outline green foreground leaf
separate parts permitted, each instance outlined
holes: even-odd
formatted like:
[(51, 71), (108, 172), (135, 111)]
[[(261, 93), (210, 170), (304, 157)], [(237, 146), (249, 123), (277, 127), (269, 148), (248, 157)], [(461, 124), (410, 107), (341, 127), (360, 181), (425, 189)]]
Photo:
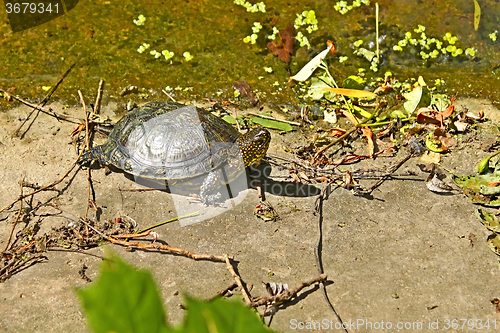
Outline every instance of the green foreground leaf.
[(273, 331), (265, 327), (256, 313), (249, 309), (239, 300), (233, 300), (229, 301), (221, 298), (217, 298), (208, 302), (201, 301), (186, 297), (186, 307), (188, 311), (183, 324), (174, 332), (183, 333), (269, 333)]
[(169, 332), (167, 325), (162, 301), (159, 295), (156, 285), (150, 272), (135, 269), (127, 264), (116, 255), (112, 255), (110, 260), (103, 261), (98, 279), (89, 287), (77, 289), (76, 292), (85, 310), (88, 323), (94, 332), (100, 333), (113, 332), (149, 333), (158, 332)]
[(150, 272), (134, 268), (115, 255), (109, 254), (110, 259), (102, 263), (98, 279), (89, 286), (75, 290), (81, 302), (87, 317), (88, 324), (93, 331), (99, 333), (108, 333), (112, 332), (121, 333), (215, 333), (268, 333), (273, 331), (264, 326), (258, 314), (253, 310), (247, 307), (239, 300), (229, 300), (218, 298), (207, 302), (186, 297), (186, 304), (187, 312), (182, 324), (174, 328), (167, 325), (162, 301), (152, 276)]

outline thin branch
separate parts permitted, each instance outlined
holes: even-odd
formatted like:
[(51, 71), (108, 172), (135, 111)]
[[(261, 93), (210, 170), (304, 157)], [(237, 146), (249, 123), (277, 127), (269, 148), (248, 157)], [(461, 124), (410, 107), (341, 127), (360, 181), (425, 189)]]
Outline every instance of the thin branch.
[[(85, 102), (82, 94), (80, 90), (78, 90), (79, 97), (82, 104), (85, 117), (85, 150), (90, 150), (89, 127), (88, 114)], [(91, 168), (87, 168), (88, 191), (87, 197), (87, 201), (85, 213), (85, 219), (87, 219), (90, 203), (91, 197), (90, 199), (91, 193)]]
[(38, 106), (23, 99), (6, 91), (2, 89), (0, 89), (0, 93), (1, 92), (7, 96), (11, 97), (24, 104), (36, 110), (38, 110), (44, 113), (52, 116), (58, 119), (62, 119), (73, 123), (79, 124), (81, 122), (77, 122), (70, 120), (69, 119), (69, 118), (74, 119), (81, 120), (80, 118), (68, 115), (58, 113), (54, 111), (50, 108), (46, 108)]
[[(62, 75), (55, 85), (51, 87), (51, 88), (46, 95), (38, 105), (40, 107), (42, 107), (46, 105), (52, 95), (68, 74), (75, 65), (75, 63), (74, 63), (70, 65), (70, 66)], [(33, 109), (31, 112), (16, 130), (14, 133), (15, 136), (18, 136), (19, 132), (24, 125), (30, 118), (36, 109)], [(40, 110), (37, 111), (40, 112)]]
[(379, 186), (387, 179), (392, 176), (393, 173), (398, 169), (407, 161), (413, 156), (410, 152), (407, 156), (406, 156), (399, 162), (396, 165), (389, 169), (387, 174), (373, 184), (368, 188), (360, 191), (360, 192), (368, 194), (372, 192), (373, 190)]
[(74, 249), (55, 248), (51, 247), (46, 249), (47, 251), (60, 252), (72, 252), (87, 255), (95, 257), (103, 260), (107, 260), (107, 258), (80, 250)]
[(252, 306), (253, 303), (245, 287), (242, 282), (241, 278), (240, 277), (236, 272), (233, 267), (230, 259), (228, 255), (224, 254), (223, 256), (225, 260), (226, 264), (226, 267), (231, 274), (234, 280), (240, 289), (244, 300), (248, 306)]
[(101, 113), (100, 112), (100, 109), (102, 97), (103, 88), (104, 84), (104, 80), (102, 79), (100, 79), (99, 85), (96, 98), (95, 105), (94, 113), (97, 114)]
[(181, 255), (197, 260), (209, 260), (213, 261), (226, 262), (226, 256), (221, 256), (206, 254), (198, 254), (184, 250), (179, 248), (175, 248), (168, 245), (164, 245), (156, 243), (145, 244), (138, 242), (133, 242), (121, 240), (111, 236), (107, 236), (98, 230), (82, 219), (81, 221), (105, 239), (111, 242), (111, 243), (121, 245), (127, 247), (133, 247), (141, 249), (160, 250), (169, 252)]
[[(23, 201), (21, 199), (19, 210), (15, 221), (13, 225), (7, 241), (5, 249), (2, 252), (2, 254), (6, 252), (8, 249), (16, 226), (18, 222), (22, 212), (23, 205)], [(20, 185), (21, 185), (20, 196), (21, 198), (23, 195), (23, 190), (24, 180), (24, 176), (23, 178)]]
[(69, 170), (58, 180), (48, 185), (42, 187), (32, 192), (21, 196), (0, 210), (0, 213), (10, 208), (16, 203), (19, 201), (23, 200), (24, 198), (29, 197), (42, 191), (49, 189), (62, 182), (73, 170), (78, 164), (78, 160), (81, 156), (83, 154), (84, 150), (82, 150), (73, 164)]
[(281, 303), (290, 300), (295, 297), (297, 293), (299, 293), (302, 289), (307, 287), (318, 282), (322, 282), (327, 280), (327, 275), (324, 273), (318, 276), (307, 280), (300, 283), (298, 286), (288, 290), (284, 290), (283, 292), (278, 295), (270, 297), (265, 297), (255, 302), (252, 302), (251, 306), (256, 307), (273, 303)]

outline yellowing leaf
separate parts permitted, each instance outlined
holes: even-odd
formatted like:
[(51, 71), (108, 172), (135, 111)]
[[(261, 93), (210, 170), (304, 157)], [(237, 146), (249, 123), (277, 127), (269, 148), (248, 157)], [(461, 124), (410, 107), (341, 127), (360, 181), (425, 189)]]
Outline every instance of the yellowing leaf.
[(478, 31), (478, 29), (480, 21), (481, 13), (481, 9), (477, 0), (473, 0), (474, 4), (474, 27), (475, 31)]
[(359, 98), (375, 98), (378, 96), (374, 93), (369, 91), (352, 89), (336, 88), (326, 87), (322, 87), (322, 89), (327, 90), (334, 93), (339, 94), (350, 97)]

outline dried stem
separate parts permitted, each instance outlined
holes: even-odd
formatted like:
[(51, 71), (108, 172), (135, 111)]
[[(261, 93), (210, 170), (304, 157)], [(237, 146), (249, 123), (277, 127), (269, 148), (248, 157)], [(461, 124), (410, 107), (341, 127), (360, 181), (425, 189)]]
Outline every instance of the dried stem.
[(315, 283), (324, 281), (328, 278), (326, 274), (322, 274), (318, 276), (302, 282), (297, 286), (293, 288), (288, 290), (284, 290), (281, 294), (274, 296), (261, 298), (260, 300), (251, 303), (251, 307), (256, 307), (269, 304), (275, 303), (279, 303), (283, 302), (288, 301), (295, 297), (297, 293), (299, 293), (302, 289), (307, 287)]
[(101, 104), (102, 96), (104, 81), (103, 79), (100, 79), (99, 85), (96, 98), (95, 105), (94, 113), (97, 114), (101, 113), (100, 112), (100, 108)]
[[(21, 199), (19, 210), (15, 221), (13, 225), (7, 241), (5, 249), (2, 252), (2, 254), (6, 252), (7, 251), (14, 232), (16, 226), (20, 218), (22, 211), (23, 206), (23, 202)], [(21, 189), (20, 190), (20, 197), (23, 197), (23, 193), (24, 177), (23, 178), (20, 185)]]
[(412, 157), (412, 154), (410, 153), (394, 166), (388, 170), (388, 173), (369, 187), (369, 188), (362, 190), (362, 193), (370, 193), (381, 184), (388, 178), (404, 164), (408, 159)]
[[(75, 63), (73, 63), (62, 75), (61, 77), (55, 85), (50, 89), (46, 95), (38, 105), (38, 107), (42, 107), (46, 105), (52, 95), (68, 74), (75, 65)], [(36, 109), (33, 109), (31, 112), (21, 124), (17, 129), (13, 135), (18, 136), (19, 132), (24, 125), (30, 118)], [(37, 111), (40, 112), (40, 110)]]
[(75, 121), (69, 120), (69, 118), (78, 120), (82, 121), (81, 120), (80, 118), (58, 113), (54, 111), (50, 108), (44, 108), (29, 102), (0, 88), (0, 92), (1, 92), (7, 96), (9, 96), (26, 105), (36, 110), (38, 110), (44, 113), (52, 116), (58, 119), (62, 119), (76, 124), (80, 123)]
[(11, 203), (0, 210), (0, 213), (10, 208), (16, 203), (19, 201), (23, 200), (24, 198), (29, 197), (38, 193), (45, 190), (49, 189), (62, 182), (73, 170), (78, 164), (77, 162), (79, 158), (80, 158), (84, 151), (85, 150), (82, 150), (73, 164), (69, 170), (58, 180), (48, 185), (42, 187), (30, 193), (22, 195)]
[(226, 253), (223, 256), (225, 260), (226, 263), (226, 267), (231, 274), (235, 282), (241, 290), (241, 291), (243, 298), (247, 305), (252, 306), (252, 301), (245, 287), (242, 282), (240, 276), (236, 273), (229, 257)]
[[(86, 132), (85, 141), (85, 150), (89, 150), (90, 146), (88, 113), (87, 110), (85, 102), (82, 94), (80, 90), (78, 90), (79, 97), (82, 104), (85, 117), (85, 134)], [(89, 207), (91, 198), (90, 199), (91, 193), (91, 168), (87, 168), (88, 191), (87, 199), (87, 203), (85, 213), (85, 219), (87, 219)]]

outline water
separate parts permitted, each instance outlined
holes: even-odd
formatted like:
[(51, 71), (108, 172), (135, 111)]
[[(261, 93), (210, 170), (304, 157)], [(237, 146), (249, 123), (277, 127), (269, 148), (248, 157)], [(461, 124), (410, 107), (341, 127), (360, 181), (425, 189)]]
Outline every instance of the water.
[[(12, 33), (5, 13), (0, 14), (0, 88), (15, 88), (14, 93), (34, 101), (41, 99), (46, 94), (42, 87), (53, 85), (71, 63), (76, 62), (76, 66), (51, 99), (62, 100), (70, 105), (79, 103), (78, 88), (90, 101), (94, 99), (100, 78), (106, 80), (104, 102), (149, 99), (167, 99), (159, 90), (166, 87), (183, 89), (170, 92), (178, 99), (200, 100), (206, 98), (221, 100), (234, 100), (233, 82), (245, 80), (258, 92), (262, 101), (271, 105), (303, 103), (300, 90), (287, 83), (290, 73), (294, 74), (313, 56), (324, 49), (327, 40), (335, 41), (337, 56), (329, 55), (328, 60), (331, 73), (340, 83), (345, 77), (357, 73), (360, 67), (366, 68), (368, 77), (383, 76), (384, 71), (390, 71), (401, 80), (422, 75), (431, 84), (436, 78), (444, 79), (446, 83), (441, 89), (445, 92), (462, 96), (487, 97), (498, 103), (499, 78), (495, 65), (500, 59), (497, 55), (499, 43), (490, 41), (489, 34), (500, 29), (500, 4), (498, 0), (480, 1), (482, 16), (478, 32), (474, 31), (473, 20), (474, 6), (472, 1), (434, 1), (390, 0), (380, 1), (380, 31), (383, 60), (377, 73), (370, 72), (368, 61), (353, 55), (353, 42), (364, 39), (364, 48), (375, 41), (375, 3), (355, 9), (343, 16), (334, 10), (335, 1), (266, 1), (267, 13), (250, 13), (230, 0), (216, 1), (124, 1), (82, 1), (66, 15), (44, 24), (21, 32)], [(405, 31), (413, 31), (419, 24), (425, 26), (427, 37), (441, 37), (447, 32), (458, 37), (457, 45), (463, 48), (474, 47), (478, 51), (475, 59), (439, 59), (435, 62), (422, 60), (410, 51), (396, 52), (391, 49), (404, 35)], [(308, 35), (311, 48), (300, 47), (296, 44), (289, 68), (268, 50), (265, 32), (270, 32), (272, 23), (281, 30), (294, 22), (297, 13), (313, 9), (318, 17), (318, 30)], [(252, 33), (253, 22), (260, 22), (263, 27), (255, 45), (245, 44), (243, 38)], [(163, 58), (156, 59), (148, 52), (153, 49), (160, 52), (165, 49), (175, 53), (171, 63)], [(123, 97), (118, 93), (128, 85), (138, 86), (142, 93)], [(133, 22), (142, 13), (146, 18), (145, 26), (137, 26)], [(141, 54), (136, 51), (142, 43), (150, 44), (150, 49)], [(181, 55), (187, 51), (194, 57), (188, 63)], [(348, 60), (341, 64), (338, 56), (347, 56)], [(263, 67), (271, 67), (274, 73), (267, 73)], [(0, 108), (7, 102), (1, 101)]]

